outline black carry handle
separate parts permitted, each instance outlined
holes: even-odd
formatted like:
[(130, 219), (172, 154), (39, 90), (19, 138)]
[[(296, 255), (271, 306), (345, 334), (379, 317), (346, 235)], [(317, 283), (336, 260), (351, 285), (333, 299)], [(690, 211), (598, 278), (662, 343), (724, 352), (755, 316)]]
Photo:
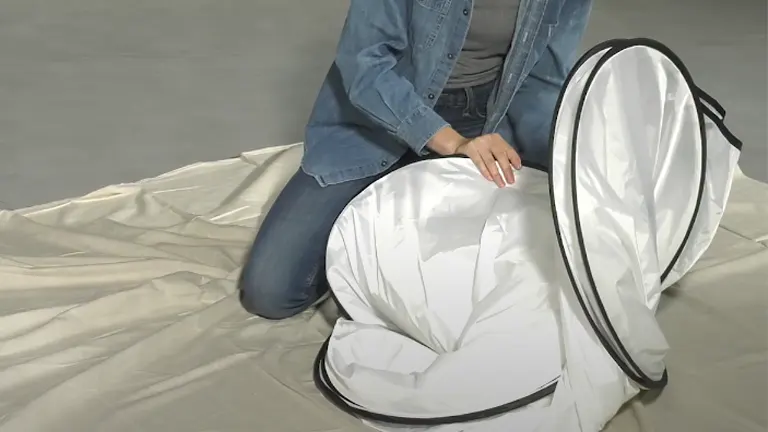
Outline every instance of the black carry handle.
[(742, 150), (742, 143), (728, 128), (725, 124), (726, 111), (720, 103), (712, 96), (697, 86), (694, 89), (695, 95), (698, 99), (699, 105), (701, 112), (713, 122), (723, 135), (728, 142), (735, 148), (740, 151)]
[(726, 116), (726, 112), (724, 108), (716, 99), (700, 88), (696, 87), (697, 98), (698, 97), (700, 101), (704, 102), (712, 111), (718, 115), (720, 120), (723, 121)]

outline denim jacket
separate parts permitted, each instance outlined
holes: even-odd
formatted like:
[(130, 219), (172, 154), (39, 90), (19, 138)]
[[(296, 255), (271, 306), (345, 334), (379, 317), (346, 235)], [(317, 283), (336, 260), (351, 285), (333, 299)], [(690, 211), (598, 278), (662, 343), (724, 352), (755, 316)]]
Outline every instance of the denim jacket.
[[(302, 169), (324, 186), (380, 174), (396, 162), (408, 149), (424, 155), (426, 144), (433, 135), (448, 124), (432, 109), (443, 89), (464, 43), (471, 19), (473, 0), (352, 0), (334, 61), (323, 83), (306, 128)], [(497, 132), (516, 148), (523, 160), (546, 166), (550, 130), (555, 104), (566, 77), (575, 59), (591, 8), (591, 0), (521, 0), (512, 45), (505, 61), (500, 79), (489, 102), (485, 133)]]

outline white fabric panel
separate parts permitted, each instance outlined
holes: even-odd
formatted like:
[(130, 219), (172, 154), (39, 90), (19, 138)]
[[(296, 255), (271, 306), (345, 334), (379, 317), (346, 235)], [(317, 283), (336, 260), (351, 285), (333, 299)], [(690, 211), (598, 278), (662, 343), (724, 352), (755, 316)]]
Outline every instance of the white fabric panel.
[[(334, 330), (329, 351), (331, 381), (343, 393), (365, 407), (385, 407), (385, 414), (398, 416), (418, 416), (425, 412), (437, 417), (468, 413), (522, 399), (557, 379), (561, 366), (557, 325), (550, 298), (552, 290), (554, 238), (545, 174), (529, 168), (518, 172), (516, 185), (502, 190), (484, 180), (469, 159), (446, 159), (412, 164), (362, 193), (337, 221), (329, 243), (329, 257), (344, 256), (346, 262), (329, 261), (328, 278), (341, 304), (354, 321), (341, 321)], [(466, 374), (468, 365), (473, 365), (480, 374)]]

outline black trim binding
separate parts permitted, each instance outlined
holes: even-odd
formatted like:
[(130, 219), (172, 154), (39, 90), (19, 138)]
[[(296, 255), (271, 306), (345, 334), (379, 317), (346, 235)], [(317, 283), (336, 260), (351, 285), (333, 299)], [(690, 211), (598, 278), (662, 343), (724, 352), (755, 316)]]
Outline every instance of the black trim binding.
[[(579, 210), (578, 191), (576, 184), (577, 165), (576, 150), (578, 146), (578, 136), (584, 105), (592, 84), (602, 66), (612, 58), (627, 49), (639, 46), (649, 47), (662, 53), (675, 65), (688, 84), (692, 93), (696, 96), (696, 88), (690, 74), (680, 59), (665, 46), (655, 41), (638, 39), (628, 41), (613, 48), (598, 61), (591, 73), (582, 92), (575, 116), (571, 147), (571, 170), (570, 175), (573, 215), (576, 235), (586, 275), (591, 289), (594, 295), (598, 311), (602, 316), (606, 327), (618, 350), (625, 360), (619, 364), (624, 372), (634, 381), (646, 388), (660, 388), (666, 385), (668, 377), (664, 373), (660, 379), (656, 380), (647, 375), (633, 359), (619, 337), (609, 318), (599, 293), (585, 243)], [(694, 210), (684, 236), (673, 257), (666, 267), (661, 276), (661, 281), (664, 281), (679, 258), (689, 238), (700, 209), (706, 177), (707, 138), (700, 100), (696, 99), (697, 114), (699, 121), (699, 131), (701, 139), (701, 166)]]
[[(576, 170), (574, 153), (577, 146), (579, 121), (588, 90), (599, 70), (610, 58), (628, 48), (640, 46), (645, 46), (659, 51), (672, 61), (686, 81), (696, 99), (695, 104), (699, 118), (702, 150), (701, 173), (694, 212), (684, 238), (670, 263), (665, 269), (661, 277), (663, 283), (679, 258), (689, 238), (701, 204), (706, 176), (707, 148), (707, 138), (704, 119), (704, 114), (715, 124), (733, 147), (740, 151), (742, 143), (724, 126), (725, 111), (717, 101), (695, 85), (691, 75), (681, 60), (668, 47), (654, 40), (638, 39), (608, 41), (595, 47), (592, 51), (610, 49), (594, 66), (582, 92), (574, 123), (571, 150), (571, 170), (570, 183), (575, 183)], [(600, 313), (603, 317), (610, 335), (616, 342), (618, 349), (628, 361), (622, 360), (592, 316), (580, 291), (566, 253), (556, 207), (553, 178), (550, 170), (549, 179), (550, 196), (557, 240), (566, 265), (566, 269), (578, 301), (597, 337), (608, 353), (627, 376), (640, 385), (647, 389), (663, 388), (668, 382), (668, 373), (666, 368), (659, 380), (652, 379), (645, 374), (627, 352), (610, 321), (597, 290), (584, 243), (578, 209), (577, 188), (572, 186), (571, 196), (578, 242), (586, 273)], [(554, 141), (557, 122), (553, 121), (550, 138), (550, 161), (554, 156)], [(563, 92), (557, 102), (555, 113), (559, 112), (562, 105), (564, 96)], [(567, 80), (564, 88), (569, 84)], [(702, 103), (702, 98), (707, 104)]]
[(330, 337), (322, 346), (313, 366), (313, 378), (318, 388), (325, 397), (342, 410), (365, 419), (393, 424), (401, 424), (417, 426), (435, 426), (445, 424), (465, 423), (493, 417), (524, 407), (554, 393), (557, 383), (556, 379), (541, 389), (527, 396), (506, 404), (479, 411), (459, 415), (425, 418), (415, 418), (394, 416), (371, 412), (359, 406), (341, 394), (332, 383), (325, 367), (325, 361), (330, 340)]
[[(595, 335), (606, 351), (627, 376), (636, 381), (643, 379), (638, 376), (624, 364), (590, 313), (586, 301), (579, 291), (575, 275), (566, 252), (556, 203), (554, 187), (553, 170), (549, 170), (549, 184), (550, 202), (558, 245), (565, 264), (565, 269), (578, 302)], [(569, 74), (564, 84), (563, 89), (568, 87), (578, 69), (588, 60), (600, 52), (629, 44), (627, 39), (616, 39), (603, 42), (594, 47), (581, 57)], [(557, 125), (557, 117), (552, 122), (550, 133), (550, 166), (554, 156), (554, 143)], [(560, 112), (565, 96), (565, 90), (560, 95), (555, 106), (555, 116)], [(668, 375), (666, 371), (661, 379), (666, 383)], [(598, 70), (597, 65), (593, 68), (593, 72)], [(602, 56), (608, 56), (608, 52)], [(587, 93), (582, 90), (582, 94)]]
[[(702, 198), (706, 161), (706, 139), (703, 116), (709, 118), (719, 129), (732, 146), (741, 151), (742, 144), (724, 125), (725, 110), (715, 99), (694, 85), (692, 78), (680, 59), (668, 48), (659, 42), (648, 39), (613, 39), (596, 45), (581, 56), (572, 68), (565, 80), (554, 110), (549, 142), (550, 148), (550, 166), (554, 153), (554, 142), (558, 114), (561, 109), (566, 89), (584, 63), (602, 51), (608, 50), (595, 66), (582, 93), (575, 123), (571, 152), (575, 149), (580, 116), (588, 88), (601, 66), (614, 55), (631, 46), (646, 46), (657, 50), (666, 55), (678, 68), (688, 83), (694, 95), (701, 128), (703, 149), (702, 156), (703, 170), (694, 215), (679, 249), (667, 267), (662, 277), (662, 282), (679, 258), (691, 232)], [(327, 350), (331, 339), (330, 336), (322, 346), (315, 360), (313, 368), (313, 379), (320, 392), (338, 408), (360, 418), (387, 423), (426, 426), (475, 421), (500, 415), (524, 407), (554, 393), (557, 383), (556, 379), (530, 395), (509, 403), (484, 410), (459, 415), (429, 418), (413, 418), (393, 416), (369, 411), (343, 396), (330, 380), (326, 367)], [(609, 320), (605, 320), (613, 337), (622, 353), (628, 360), (626, 365), (590, 313), (584, 298), (579, 291), (575, 276), (567, 257), (557, 212), (552, 174), (552, 169), (525, 161), (523, 166), (543, 171), (548, 171), (549, 191), (556, 236), (559, 248), (565, 263), (566, 270), (577, 299), (596, 336), (607, 352), (628, 377), (647, 389), (664, 387), (669, 379), (666, 369), (660, 380), (653, 380), (642, 371), (626, 351)], [(591, 286), (598, 300), (600, 312), (603, 316), (607, 315), (597, 291), (586, 254), (578, 217), (576, 194), (573, 187), (574, 212), (581, 251)], [(571, 175), (575, 172), (572, 166)], [(571, 164), (576, 158), (572, 157)]]
[[(546, 172), (548, 171), (547, 167), (539, 163), (523, 159), (522, 162), (522, 166), (528, 168), (533, 169), (539, 171)], [(448, 156), (441, 156), (435, 159), (450, 159), (454, 158), (465, 159), (471, 159), (467, 156), (463, 155), (450, 155)]]

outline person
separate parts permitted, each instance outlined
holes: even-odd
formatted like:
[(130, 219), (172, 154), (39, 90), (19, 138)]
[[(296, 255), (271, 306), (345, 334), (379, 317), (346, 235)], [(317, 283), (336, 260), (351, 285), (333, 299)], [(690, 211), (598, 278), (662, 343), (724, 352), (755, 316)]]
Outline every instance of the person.
[(246, 260), (240, 279), (240, 300), (246, 311), (274, 321), (296, 315), (327, 297), (329, 289), (324, 273), (326, 244), (336, 218), (356, 195), (385, 174), (426, 157), (468, 156), (487, 179), (501, 187), (514, 181), (514, 172), (524, 162), (546, 166), (550, 129), (557, 98), (576, 56), (591, 8), (591, 0), (351, 0), (335, 58), (322, 86), (307, 124), (302, 165), (287, 183), (262, 222)]

